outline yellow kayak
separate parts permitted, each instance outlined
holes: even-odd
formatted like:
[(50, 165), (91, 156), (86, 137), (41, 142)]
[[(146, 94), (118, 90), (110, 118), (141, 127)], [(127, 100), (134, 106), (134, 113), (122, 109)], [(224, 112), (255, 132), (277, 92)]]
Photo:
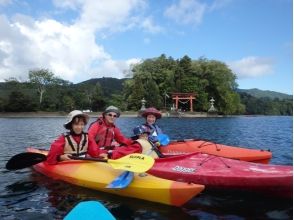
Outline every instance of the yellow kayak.
[[(148, 174), (144, 175), (135, 174), (132, 183), (127, 188), (121, 189), (109, 189), (105, 187), (124, 171), (114, 169), (107, 163), (73, 160), (58, 163), (57, 165), (49, 165), (45, 162), (40, 163), (33, 166), (35, 170), (54, 179), (62, 180), (72, 184), (122, 196), (131, 197), (164, 204), (176, 206), (180, 206), (182, 205), (198, 194), (204, 189), (203, 185), (185, 183), (158, 178)], [(49, 152), (32, 148), (28, 148), (28, 152), (42, 153), (46, 155)]]

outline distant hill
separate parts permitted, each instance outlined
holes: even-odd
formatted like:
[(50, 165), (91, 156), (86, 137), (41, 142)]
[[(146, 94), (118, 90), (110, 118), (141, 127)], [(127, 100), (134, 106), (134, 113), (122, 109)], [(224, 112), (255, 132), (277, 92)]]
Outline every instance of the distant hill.
[(94, 86), (98, 83), (101, 85), (102, 89), (106, 95), (117, 94), (121, 93), (123, 89), (123, 83), (126, 79), (127, 78), (121, 79), (114, 78), (108, 77), (104, 77), (102, 78), (95, 78), (91, 79), (78, 83), (73, 86), (77, 86), (84, 85)]
[[(123, 88), (123, 82), (128, 79), (126, 78), (120, 79), (109, 77), (105, 77), (101, 78), (95, 78), (84, 81), (73, 85), (73, 86), (77, 88), (82, 85), (89, 85), (89, 87), (95, 86), (98, 82), (101, 86), (103, 91), (106, 96), (110, 96), (113, 94), (119, 94), (122, 92)], [(252, 88), (254, 89), (237, 89), (238, 94), (239, 93), (245, 93), (250, 95), (256, 98), (269, 98), (273, 99), (277, 98), (281, 100), (286, 99), (288, 99), (293, 100), (293, 96), (291, 95), (273, 91), (256, 89), (257, 88)], [(13, 83), (1, 82), (0, 83), (0, 97), (7, 97), (14, 88)], [(36, 90), (32, 90), (29, 85), (26, 84), (28, 83), (21, 83), (21, 89), (24, 93), (28, 94), (32, 94)]]
[(246, 93), (254, 97), (259, 98), (269, 98), (273, 99), (277, 98), (281, 100), (284, 99), (293, 99), (293, 96), (291, 95), (286, 94), (278, 92), (266, 90), (261, 90), (254, 88), (252, 89), (238, 89), (237, 92), (240, 93)]

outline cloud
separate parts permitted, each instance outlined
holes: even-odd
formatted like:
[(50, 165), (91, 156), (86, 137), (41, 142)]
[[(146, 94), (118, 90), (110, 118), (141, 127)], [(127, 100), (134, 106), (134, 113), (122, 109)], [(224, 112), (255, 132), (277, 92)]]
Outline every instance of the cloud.
[[(144, 1), (140, 0), (132, 0), (118, 1), (114, 0), (96, 1), (67, 0), (65, 1), (55, 1), (56, 6), (65, 10), (69, 9), (74, 10), (78, 10), (78, 17), (70, 24), (66, 24), (53, 19), (33, 19), (32, 17), (21, 15), (15, 15), (12, 19), (5, 16), (0, 16), (0, 82), (10, 77), (15, 77), (19, 79), (26, 80), (29, 69), (44, 68), (51, 70), (56, 75), (64, 79), (72, 81), (83, 80), (94, 77), (111, 76), (118, 78), (124, 77), (123, 72), (127, 69), (133, 59), (122, 61), (113, 60), (110, 54), (105, 51), (104, 47), (96, 42), (99, 35), (103, 36), (103, 32), (110, 32), (123, 31), (138, 24), (142, 18), (135, 17), (132, 12), (144, 7)], [(157, 26), (153, 29), (147, 25), (144, 27), (152, 31), (158, 31)], [(153, 21), (149, 18), (150, 26)]]
[(150, 32), (148, 33), (152, 33), (154, 34), (163, 32), (165, 30), (160, 26), (155, 24), (152, 18), (150, 17), (147, 18), (143, 21), (141, 25), (145, 31)]
[(274, 63), (272, 59), (268, 58), (249, 56), (251, 57), (246, 57), (240, 60), (229, 62), (227, 63), (232, 70), (238, 77), (239, 78), (251, 78), (258, 77), (263, 75), (267, 75), (273, 73), (273, 67)]
[(197, 0), (181, 0), (177, 3), (173, 4), (167, 8), (165, 12), (164, 13), (165, 16), (173, 20), (179, 24), (185, 24), (183, 25), (192, 24), (197, 25), (201, 23), (206, 9), (206, 4), (201, 3)]
[(204, 15), (208, 13), (208, 12), (212, 12), (223, 8), (233, 1), (231, 0), (215, 0), (208, 3), (208, 1), (202, 1), (206, 3), (203, 3), (199, 0), (179, 0), (178, 2), (171, 5), (166, 9), (164, 13), (165, 17), (166, 17), (172, 20), (181, 25), (192, 25), (196, 26), (202, 23)]

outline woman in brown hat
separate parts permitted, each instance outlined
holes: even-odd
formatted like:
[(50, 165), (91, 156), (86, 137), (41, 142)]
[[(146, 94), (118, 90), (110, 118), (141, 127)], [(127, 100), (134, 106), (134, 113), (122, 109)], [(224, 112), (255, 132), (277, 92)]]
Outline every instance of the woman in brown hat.
[(75, 111), (70, 112), (68, 116), (67, 120), (63, 127), (70, 131), (58, 137), (58, 139), (54, 141), (51, 145), (50, 150), (47, 157), (47, 164), (55, 164), (60, 161), (70, 160), (69, 156), (73, 155), (75, 156), (86, 157), (84, 156), (89, 155), (92, 157), (105, 156), (106, 154), (99, 150), (95, 142), (92, 138), (89, 138), (88, 134), (83, 131), (83, 130), (89, 119), (89, 116), (78, 110), (73, 110)]
[(145, 126), (150, 129), (149, 130), (150, 135), (149, 136), (149, 140), (153, 142), (153, 143), (157, 143), (158, 141), (157, 137), (159, 134), (163, 134), (162, 130), (156, 123), (156, 121), (162, 117), (161, 113), (156, 108), (152, 107), (149, 107), (151, 108), (147, 108), (142, 114), (142, 118), (143, 116), (146, 120), (146, 122), (142, 125), (146, 125)]

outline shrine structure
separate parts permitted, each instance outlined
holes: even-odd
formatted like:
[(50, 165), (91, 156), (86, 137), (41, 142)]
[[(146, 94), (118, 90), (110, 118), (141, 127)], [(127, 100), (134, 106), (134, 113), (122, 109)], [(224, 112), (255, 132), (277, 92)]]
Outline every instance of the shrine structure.
[(175, 106), (176, 110), (178, 110), (179, 102), (183, 104), (185, 104), (190, 101), (190, 112), (193, 112), (193, 100), (197, 99), (196, 98), (196, 93), (171, 93), (173, 101), (175, 101)]

